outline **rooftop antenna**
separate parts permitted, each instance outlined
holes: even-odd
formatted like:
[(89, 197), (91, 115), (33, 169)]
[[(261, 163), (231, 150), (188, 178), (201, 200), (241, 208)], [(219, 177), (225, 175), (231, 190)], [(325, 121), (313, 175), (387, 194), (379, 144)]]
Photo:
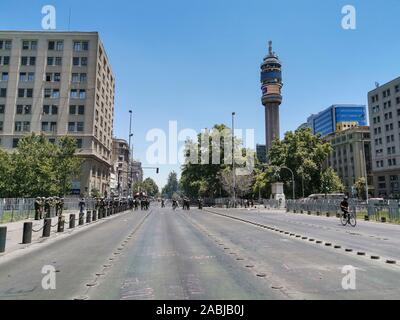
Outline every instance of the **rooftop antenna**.
[(269, 55), (273, 55), (272, 46), (272, 41), (269, 41)]

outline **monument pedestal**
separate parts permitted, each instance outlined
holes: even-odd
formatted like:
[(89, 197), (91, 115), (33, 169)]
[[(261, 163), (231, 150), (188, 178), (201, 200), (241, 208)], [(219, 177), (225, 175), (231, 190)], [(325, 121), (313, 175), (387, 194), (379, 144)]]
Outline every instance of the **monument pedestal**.
[(284, 185), (285, 184), (279, 182), (277, 183), (272, 184), (272, 193), (271, 198), (275, 200), (279, 201), (279, 208), (283, 209), (284, 207), (285, 209), (285, 204), (286, 200), (283, 187)]

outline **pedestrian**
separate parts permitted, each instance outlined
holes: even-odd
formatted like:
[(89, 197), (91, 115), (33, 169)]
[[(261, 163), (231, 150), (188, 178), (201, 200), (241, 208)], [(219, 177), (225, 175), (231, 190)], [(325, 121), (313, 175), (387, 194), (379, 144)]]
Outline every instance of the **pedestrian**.
[(83, 213), (85, 208), (85, 200), (86, 199), (82, 198), (79, 203), (79, 207), (80, 213)]

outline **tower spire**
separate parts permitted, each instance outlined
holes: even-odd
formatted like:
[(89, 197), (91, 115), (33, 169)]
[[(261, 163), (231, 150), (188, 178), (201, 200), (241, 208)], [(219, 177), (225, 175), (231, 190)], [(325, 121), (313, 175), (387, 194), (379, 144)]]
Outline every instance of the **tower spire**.
[(271, 40), (267, 43), (269, 43), (269, 55), (272, 56), (273, 55), (272, 46), (272, 41)]

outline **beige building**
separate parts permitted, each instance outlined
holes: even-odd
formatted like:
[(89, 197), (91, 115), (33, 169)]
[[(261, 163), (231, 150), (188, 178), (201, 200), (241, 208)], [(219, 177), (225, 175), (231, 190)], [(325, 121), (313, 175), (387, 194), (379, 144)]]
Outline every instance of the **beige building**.
[(115, 79), (104, 48), (97, 32), (46, 32), (0, 31), (0, 147), (11, 150), (17, 146), (19, 139), (32, 132), (45, 134), (51, 142), (56, 142), (59, 137), (67, 135), (76, 137), (79, 150), (76, 154), (84, 160), (79, 178), (74, 181), (72, 192), (78, 194), (89, 194), (93, 188), (103, 193), (109, 190), (109, 178), (111, 165), (114, 107)]
[(122, 139), (113, 138), (113, 149), (112, 156), (113, 166), (112, 173), (116, 180), (111, 191), (115, 195), (128, 196), (131, 182), (131, 174), (129, 165), (130, 161), (130, 154), (129, 145), (126, 140)]
[(369, 193), (373, 193), (372, 178), (371, 151), (371, 141), (369, 127), (367, 126), (359, 126), (340, 131), (338, 131), (327, 136), (324, 139), (332, 144), (333, 151), (329, 156), (327, 160), (327, 165), (333, 168), (338, 174), (347, 189), (347, 192), (351, 195), (354, 190), (353, 187), (359, 178), (365, 178), (367, 173), (369, 186)]
[(372, 138), (372, 160), (375, 191), (376, 196), (396, 198), (400, 198), (400, 77), (380, 86), (378, 84), (376, 88), (368, 93), (370, 124), (370, 130)]

